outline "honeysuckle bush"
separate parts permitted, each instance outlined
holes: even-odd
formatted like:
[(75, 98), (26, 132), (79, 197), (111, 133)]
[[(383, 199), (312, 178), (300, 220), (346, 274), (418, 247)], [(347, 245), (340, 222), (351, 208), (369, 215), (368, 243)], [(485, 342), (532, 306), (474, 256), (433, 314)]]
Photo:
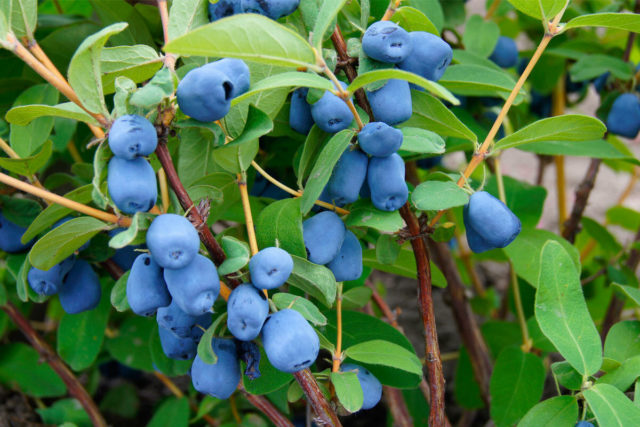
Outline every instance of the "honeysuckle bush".
[[(640, 212), (623, 205), (637, 178), (639, 163), (629, 144), (604, 126), (613, 102), (623, 93), (636, 94), (639, 19), (632, 1), (495, 0), (487, 2), (487, 16), (469, 14), (464, 1), (434, 0), (302, 0), (296, 12), (277, 21), (244, 12), (209, 23), (208, 0), (128, 1), (3, 0), (0, 4), (1, 106), (0, 211), (4, 219), (24, 229), (23, 247), (0, 253), (0, 382), (5, 389), (25, 395), (44, 423), (71, 425), (166, 425), (290, 425), (308, 416), (322, 424), (417, 425), (454, 425), (463, 410), (474, 412), (474, 425), (573, 426), (580, 420), (604, 426), (640, 426), (637, 383), (640, 376), (638, 262), (640, 258)], [(293, 308), (313, 325), (322, 349), (309, 374), (279, 372), (269, 363), (258, 337), (243, 363), (240, 389), (227, 401), (201, 395), (179, 378), (189, 373), (191, 362), (170, 359), (163, 353), (155, 317), (137, 317), (129, 308), (126, 293), (128, 272), (117, 265), (116, 250), (133, 245), (143, 252), (147, 228), (159, 213), (186, 215), (201, 235), (201, 253), (216, 263), (224, 287), (213, 308), (212, 325), (203, 328), (197, 356), (206, 363), (216, 362), (212, 339), (231, 336), (225, 328), (228, 290), (249, 279), (247, 265), (256, 248), (278, 246), (293, 255), (294, 269), (285, 286), (268, 292), (271, 311)], [(345, 148), (356, 143), (359, 126), (370, 121), (362, 91), (381, 88), (390, 78), (412, 82), (412, 117), (398, 126), (405, 137), (399, 152), (406, 164), (409, 200), (400, 211), (378, 211), (366, 197), (335, 210), (362, 245), (364, 272), (358, 280), (338, 283), (329, 268), (308, 262), (301, 223), (319, 209), (314, 207)], [(136, 113), (153, 122), (159, 137), (158, 151), (146, 157), (158, 176), (158, 197), (154, 209), (129, 216), (120, 213), (107, 190), (108, 132), (115, 118)], [(409, 31), (423, 31), (442, 37), (453, 49), (453, 60), (438, 83), (369, 59), (360, 48), (365, 28), (384, 18)], [(231, 110), (218, 122), (202, 123), (180, 112), (174, 91), (189, 71), (219, 58), (242, 58), (250, 68), (251, 87), (231, 101)], [(567, 197), (570, 214), (551, 230), (538, 228), (548, 190), (517, 175), (502, 176), (500, 154), (511, 149), (526, 151), (544, 167), (549, 156), (579, 156), (593, 159), (574, 197)], [(31, 267), (48, 269), (75, 254), (96, 272), (102, 294), (96, 308), (75, 314), (65, 313), (58, 297), (37, 295), (27, 281)], [(482, 189), (503, 200), (523, 227), (510, 245), (478, 254), (469, 252), (462, 213), (471, 193)], [(334, 135), (313, 127), (305, 136), (289, 126), (290, 93), (300, 87), (309, 89), (306, 100), (313, 103), (328, 89), (352, 105), (358, 120)], [(391, 290), (373, 278), (375, 270), (415, 280), (422, 325), (408, 325), (427, 337), (417, 350), (405, 335), (384, 299)], [(455, 323), (463, 344), (449, 363), (457, 365), (445, 393), (430, 289), (448, 293), (453, 311), (437, 310), (438, 321)], [(605, 219), (582, 215), (599, 168), (615, 170), (619, 203), (607, 207)], [(384, 398), (374, 410), (361, 410), (364, 395), (357, 375), (339, 370), (341, 362), (363, 365), (385, 386)], [(503, 69), (490, 60), (500, 35), (528, 42), (533, 48), (519, 52), (517, 66)], [(565, 113), (565, 107), (580, 106), (595, 81), (601, 99), (597, 117)], [(487, 260), (509, 265), (507, 276), (480, 280), (475, 268)], [(454, 170), (434, 159), (463, 151), (469, 164)], [(347, 84), (346, 91), (335, 90), (335, 77)], [(573, 193), (558, 174), (558, 187)], [(52, 226), (65, 217), (74, 218), (53, 230)], [(507, 290), (496, 286), (498, 280), (511, 283)]]

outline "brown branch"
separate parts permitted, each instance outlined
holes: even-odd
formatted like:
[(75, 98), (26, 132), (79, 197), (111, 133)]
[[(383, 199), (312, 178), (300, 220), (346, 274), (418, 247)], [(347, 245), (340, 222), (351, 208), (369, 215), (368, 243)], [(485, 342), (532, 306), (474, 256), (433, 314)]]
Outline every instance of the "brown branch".
[[(333, 33), (331, 39), (337, 53), (339, 61), (344, 65), (342, 68), (345, 72), (349, 81), (352, 82), (357, 76), (357, 72), (353, 64), (354, 57), (353, 59), (348, 55), (346, 43), (339, 27), (336, 25)], [(354, 94), (356, 101), (361, 108), (366, 112), (370, 119), (370, 122), (374, 120), (372, 111), (363, 89), (358, 89)]]
[(258, 409), (263, 413), (278, 427), (293, 427), (293, 424), (276, 408), (265, 398), (263, 396), (259, 396), (248, 393), (243, 387), (241, 383), (239, 388), (247, 399), (252, 405)]
[(443, 375), (433, 307), (431, 275), (429, 253), (423, 238), (414, 238), (422, 234), (421, 227), (417, 218), (411, 210), (408, 201), (399, 211), (406, 224), (409, 232), (412, 237), (411, 243), (416, 261), (419, 287), (419, 307), (425, 333), (426, 361), (431, 398), (431, 407), (429, 419), (431, 426), (442, 426), (446, 424), (445, 408), (445, 381)]
[(318, 419), (319, 424), (329, 426), (341, 426), (341, 423), (336, 414), (320, 389), (315, 379), (309, 369), (304, 369), (293, 374), (300, 385)]
[(18, 327), (34, 349), (38, 352), (41, 357), (60, 377), (65, 384), (70, 394), (77, 400), (87, 413), (95, 427), (106, 427), (107, 424), (92, 398), (82, 385), (63, 361), (58, 356), (54, 350), (45, 342), (31, 326), (27, 320), (12, 303), (9, 302), (5, 305), (1, 306), (2, 310), (10, 317), (14, 324)]
[[(617, 297), (615, 293), (613, 294), (604, 319), (601, 330), (601, 335), (604, 344), (604, 339), (612, 326), (619, 321), (624, 306), (625, 300)], [(634, 275), (640, 263), (640, 250), (637, 248), (633, 248), (630, 253), (625, 263), (626, 267), (630, 269)], [(637, 245), (640, 240), (640, 227), (636, 233), (634, 238), (633, 245)]]
[(479, 329), (476, 319), (466, 299), (464, 286), (447, 244), (442, 242), (435, 242), (429, 238), (429, 247), (434, 255), (434, 260), (442, 272), (448, 284), (447, 289), (450, 295), (453, 315), (463, 342), (468, 352), (474, 372), (474, 376), (480, 388), (481, 394), (485, 404), (489, 405), (489, 384), (492, 368), (488, 349)]
[[(167, 178), (179, 201), (182, 207), (188, 214), (190, 220), (198, 232), (201, 240), (207, 249), (214, 263), (218, 266), (227, 258), (222, 248), (216, 240), (207, 224), (194, 204), (180, 180), (167, 147), (166, 144), (168, 132), (168, 127), (162, 125), (159, 134), (159, 139), (156, 151), (157, 156), (167, 176)], [(232, 287), (241, 284), (237, 278), (228, 275), (226, 278), (228, 282)]]
[(393, 425), (400, 427), (413, 427), (414, 425), (413, 420), (408, 410), (401, 391), (397, 389), (387, 386), (383, 386), (383, 395), (391, 413), (393, 418)]
[(564, 224), (562, 235), (565, 239), (574, 244), (576, 235), (579, 230), (579, 225), (590, 195), (595, 183), (598, 171), (603, 160), (594, 158), (592, 160), (582, 181), (578, 186), (575, 193), (576, 195), (574, 204), (570, 216)]

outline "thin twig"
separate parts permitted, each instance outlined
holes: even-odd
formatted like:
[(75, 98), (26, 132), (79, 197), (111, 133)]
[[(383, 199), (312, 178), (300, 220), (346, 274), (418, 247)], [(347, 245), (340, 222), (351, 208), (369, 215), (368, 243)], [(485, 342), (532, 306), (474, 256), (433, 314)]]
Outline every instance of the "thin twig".
[(45, 342), (31, 326), (27, 320), (12, 303), (8, 302), (7, 304), (0, 307), (11, 319), (20, 330), (40, 356), (60, 377), (65, 384), (69, 392), (80, 404), (84, 409), (95, 426), (100, 427), (106, 427), (107, 424), (95, 403), (89, 394), (67, 366), (58, 356), (54, 350)]
[[(419, 290), (419, 307), (422, 319), (425, 336), (426, 355), (428, 378), (431, 395), (431, 407), (429, 419), (431, 426), (445, 426), (445, 384), (441, 361), (433, 308), (431, 274), (429, 253), (423, 238), (412, 238), (411, 243), (416, 261)], [(410, 206), (407, 202), (400, 210), (400, 214), (404, 220), (412, 237), (417, 237), (423, 234), (417, 218), (411, 210)]]
[(341, 426), (341, 422), (320, 389), (315, 379), (309, 369), (304, 369), (293, 374), (300, 385), (321, 425), (325, 425), (335, 427)]
[[(558, 220), (559, 228), (561, 228), (567, 218), (566, 186), (565, 169), (565, 157), (557, 154), (554, 158), (556, 177), (556, 191), (558, 210)], [(566, 97), (565, 76), (564, 72), (560, 77), (552, 93), (552, 107), (551, 116), (560, 116), (565, 113)]]
[(264, 397), (251, 394), (246, 391), (240, 382), (239, 389), (244, 395), (250, 403), (268, 417), (273, 422), (276, 427), (293, 427), (293, 424), (276, 408)]
[[(157, 4), (161, 20), (163, 31), (164, 41), (165, 45), (169, 43), (169, 33), (168, 29), (169, 25), (169, 17), (167, 1), (165, 0), (157, 0)], [(175, 68), (176, 59), (175, 55), (170, 53), (166, 53), (164, 58), (164, 62), (167, 67), (173, 72)]]
[(490, 20), (498, 9), (500, 5), (501, 1), (502, 0), (494, 0), (490, 7), (487, 11), (484, 18), (486, 20)]
[[(173, 395), (179, 399), (185, 397), (184, 393), (180, 389), (170, 378), (163, 374), (157, 371), (154, 371), (154, 375), (171, 391)], [(202, 418), (209, 426), (216, 427), (220, 425), (220, 423), (208, 414), (204, 414)], [(187, 396), (187, 401), (191, 409), (194, 413), (198, 413), (199, 410), (198, 405), (195, 404), (192, 399)]]
[(244, 213), (250, 249), (252, 256), (258, 253), (259, 250), (256, 237), (254, 224), (250, 204), (246, 181), (242, 173), (237, 173), (237, 179), (238, 187), (241, 195), (241, 199)]
[(391, 0), (389, 5), (385, 12), (385, 13), (381, 19), (383, 21), (390, 20), (400, 5), (402, 1), (403, 0)]
[(343, 328), (342, 319), (342, 301), (343, 297), (342, 295), (343, 283), (339, 282), (337, 287), (336, 304), (337, 328), (336, 348), (333, 356), (332, 363), (332, 372), (339, 372), (342, 359), (342, 326)]
[(598, 171), (602, 161), (601, 159), (593, 158), (582, 181), (578, 186), (575, 193), (576, 195), (575, 200), (570, 217), (564, 224), (564, 227), (561, 235), (571, 243), (574, 243), (576, 235), (579, 230), (579, 226), (590, 195), (595, 183)]
[(413, 420), (409, 412), (403, 397), (401, 390), (387, 386), (383, 386), (383, 395), (391, 413), (393, 418), (393, 425), (397, 427), (413, 427), (414, 425)]
[[(0, 149), (6, 153), (10, 158), (15, 159), (19, 159), (21, 158), (10, 146), (4, 139), (0, 138)], [(32, 184), (41, 189), (46, 190), (39, 180), (35, 174), (26, 177)], [(47, 200), (44, 201), (48, 204), (51, 204), (51, 202)]]

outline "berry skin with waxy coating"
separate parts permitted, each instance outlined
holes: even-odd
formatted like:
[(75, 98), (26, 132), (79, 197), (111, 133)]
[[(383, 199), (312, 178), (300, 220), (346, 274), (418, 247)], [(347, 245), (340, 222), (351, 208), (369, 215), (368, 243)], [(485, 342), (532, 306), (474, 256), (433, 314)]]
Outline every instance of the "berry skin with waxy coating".
[(241, 8), (243, 13), (256, 13), (270, 18), (276, 20), (282, 17), (287, 16), (294, 12), (297, 8), (301, 0), (241, 0)]
[(325, 188), (325, 198), (340, 206), (354, 202), (358, 199), (360, 190), (366, 178), (367, 170), (369, 159), (362, 151), (348, 147), (341, 156), (334, 168), (331, 176)]
[(308, 219), (303, 222), (303, 238), (308, 255), (308, 260), (316, 264), (326, 264), (335, 258), (341, 247), (346, 233), (346, 229), (344, 224), (338, 215), (330, 211), (324, 211)]
[(178, 85), (176, 93), (178, 104), (182, 112), (196, 120), (203, 122), (212, 122), (223, 118), (229, 111), (234, 91), (234, 85), (232, 80), (223, 72), (213, 67), (207, 67), (206, 65), (194, 69), (188, 72)]
[(158, 330), (162, 349), (166, 356), (172, 359), (179, 360), (191, 360), (196, 356), (197, 350), (197, 343), (190, 337), (183, 338), (176, 335), (169, 330), (159, 325)]
[(236, 389), (241, 378), (239, 361), (237, 355), (237, 347), (234, 341), (229, 339), (213, 338), (211, 343), (213, 351), (217, 356), (217, 363), (213, 364), (207, 364), (198, 356), (196, 356), (191, 368), (191, 375), (193, 387), (200, 393), (207, 394), (220, 399), (226, 399), (230, 397)]
[[(464, 208), (463, 215), (469, 244), (472, 251), (478, 253), (490, 249), (506, 247), (515, 239), (520, 232), (521, 228), (521, 223), (517, 216), (501, 201), (485, 191), (480, 191), (473, 194), (470, 198), (469, 202)], [(471, 238), (469, 238), (470, 229), (476, 234), (471, 233)]]
[(262, 340), (268, 360), (275, 368), (284, 372), (293, 373), (309, 367), (317, 358), (319, 350), (319, 339), (315, 331), (303, 316), (295, 310), (289, 309), (284, 309), (270, 315), (267, 319), (262, 329)]
[(409, 33), (413, 47), (411, 54), (403, 61), (398, 64), (399, 69), (411, 72), (431, 81), (438, 81), (442, 76), (451, 62), (453, 56), (453, 52), (449, 44), (436, 35), (430, 33), (419, 31)]
[(156, 130), (152, 123), (144, 117), (137, 115), (124, 115), (114, 121), (109, 131), (108, 138), (109, 146), (114, 155), (124, 159), (131, 160), (141, 156), (147, 156), (154, 152), (157, 146), (158, 139)]
[(159, 308), (168, 306), (171, 302), (171, 298), (164, 280), (162, 269), (153, 259), (151, 255), (143, 253), (139, 255), (134, 262), (129, 275), (126, 286), (126, 293), (129, 304), (133, 312), (141, 316), (153, 316)]
[(336, 281), (346, 281), (357, 280), (361, 276), (363, 271), (362, 254), (362, 248), (358, 239), (353, 232), (347, 230), (342, 246), (338, 254), (327, 266), (333, 273)]
[[(353, 114), (347, 105), (342, 99), (326, 90), (321, 99), (311, 105), (311, 113), (314, 121), (320, 129), (328, 133), (336, 133), (349, 127), (354, 118)], [(345, 90), (348, 86), (343, 82), (339, 82)]]
[(375, 157), (387, 157), (399, 150), (403, 141), (403, 135), (400, 130), (392, 127), (383, 122), (369, 122), (358, 134), (358, 141), (361, 149), (366, 153)]
[(371, 195), (371, 199), (374, 206), (378, 209), (386, 211), (396, 211), (408, 200), (408, 188), (405, 181), (405, 167), (404, 162), (398, 154), (395, 153), (390, 156), (383, 158), (375, 157), (370, 159), (367, 176), (367, 180)]
[(202, 315), (195, 318), (195, 323), (192, 327), (190, 337), (198, 343), (199, 343), (204, 333), (209, 327), (213, 322), (213, 318), (211, 313), (206, 313)]
[(363, 404), (361, 409), (367, 410), (375, 407), (381, 398), (382, 392), (382, 385), (378, 379), (366, 369), (361, 366), (354, 364), (342, 364), (340, 368), (341, 372), (346, 372), (355, 371), (363, 392)]
[(233, 90), (231, 94), (231, 98), (234, 98), (248, 91), (250, 86), (250, 72), (249, 68), (243, 60), (235, 58), (224, 58), (217, 61), (203, 65), (203, 69), (210, 69), (220, 71), (226, 75), (231, 81), (233, 85)]
[(47, 270), (41, 270), (32, 266), (28, 273), (28, 282), (30, 286), (37, 294), (50, 296), (59, 292), (64, 276), (68, 273), (75, 263), (75, 256), (71, 256)]
[[(169, 305), (157, 309), (156, 320), (159, 326), (171, 331), (175, 335), (182, 338), (192, 337), (193, 328), (199, 318), (186, 313), (177, 305), (175, 301), (171, 301)], [(210, 317), (209, 313), (206, 314)]]
[(108, 167), (108, 175), (107, 180), (109, 195), (119, 210), (127, 214), (134, 214), (137, 212), (147, 212), (155, 205), (157, 197), (157, 180), (153, 169), (149, 162), (143, 158), (137, 158), (133, 160), (125, 160), (114, 156), (109, 162)]
[(234, 337), (243, 341), (250, 341), (254, 339), (259, 335), (263, 325), (269, 313), (269, 305), (267, 300), (262, 291), (259, 290), (249, 283), (245, 283), (235, 288), (230, 295), (227, 304), (227, 327)]
[(310, 130), (314, 124), (314, 120), (311, 112), (311, 108), (306, 99), (308, 92), (308, 88), (298, 88), (292, 92), (291, 99), (289, 117), (289, 123), (291, 128), (297, 132), (306, 135)]
[(10, 253), (15, 253), (24, 251), (31, 247), (34, 241), (33, 240), (25, 244), (21, 244), (21, 238), (27, 229), (10, 221), (0, 213), (0, 250)]
[(198, 233), (191, 223), (185, 218), (179, 215), (171, 214), (164, 214), (155, 218), (147, 231), (146, 240), (147, 245), (155, 261), (162, 267), (168, 269), (179, 269), (189, 264), (194, 258), (198, 252), (200, 245)]
[(362, 39), (362, 49), (367, 56), (375, 60), (387, 63), (398, 63), (409, 57), (413, 49), (413, 45), (409, 33), (397, 24), (390, 21), (378, 21), (369, 26)]
[(489, 58), (492, 61), (497, 65), (503, 68), (510, 68), (515, 66), (518, 62), (518, 49), (514, 40), (508, 37), (500, 36), (492, 53)]
[(175, 303), (186, 313), (192, 316), (199, 316), (208, 312), (212, 312), (212, 307), (220, 291), (220, 282), (216, 267), (210, 259), (198, 254), (190, 263), (181, 269), (164, 269), (164, 277), (169, 291)]
[(93, 270), (90, 264), (83, 260), (76, 260), (73, 266), (63, 279), (63, 283), (58, 292), (60, 303), (65, 312), (69, 314), (74, 314), (93, 309), (99, 304), (101, 295), (101, 288), (98, 276)]
[(281, 248), (273, 247), (263, 249), (253, 256), (249, 262), (249, 269), (252, 283), (256, 288), (270, 290), (281, 286), (287, 281), (293, 270), (293, 260), (290, 254)]
[(220, 0), (216, 3), (209, 2), (208, 5), (209, 18), (211, 22), (220, 19), (237, 14), (242, 12), (241, 7), (241, 0)]
[(410, 119), (412, 114), (412, 101), (409, 84), (407, 81), (396, 79), (390, 79), (384, 86), (372, 92), (367, 92), (367, 96), (374, 116), (377, 121), (383, 122), (389, 125), (397, 125)]
[(629, 138), (635, 138), (640, 130), (640, 102), (635, 94), (625, 93), (616, 98), (607, 117), (606, 124), (609, 132)]

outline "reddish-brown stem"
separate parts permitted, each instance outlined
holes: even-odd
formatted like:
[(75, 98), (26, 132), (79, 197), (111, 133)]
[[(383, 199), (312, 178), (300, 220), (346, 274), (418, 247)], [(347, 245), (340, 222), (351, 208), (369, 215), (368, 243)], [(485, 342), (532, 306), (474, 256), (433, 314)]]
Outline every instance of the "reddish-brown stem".
[[(336, 26), (331, 37), (332, 42), (336, 50), (339, 59), (344, 64), (343, 68), (347, 77), (350, 82), (354, 80), (357, 76), (357, 72), (353, 63), (352, 58), (348, 55), (346, 43), (339, 27)], [(372, 122), (374, 120), (372, 111), (363, 89), (358, 89), (354, 94), (356, 101), (360, 107), (364, 109)]]
[[(624, 299), (617, 297), (614, 292), (609, 305), (601, 329), (601, 334), (603, 341), (611, 327), (620, 320), (620, 317), (625, 303)], [(625, 264), (634, 275), (640, 263), (640, 249), (634, 248), (630, 252)], [(636, 233), (633, 244), (640, 242), (640, 227)]]
[(319, 420), (321, 425), (332, 426), (341, 426), (341, 422), (320, 389), (315, 379), (309, 369), (304, 369), (293, 374), (300, 385), (311, 407)]
[(252, 405), (258, 409), (263, 413), (278, 427), (293, 427), (293, 424), (276, 408), (265, 398), (261, 396), (253, 395), (247, 392), (242, 386), (242, 384), (240, 384), (239, 388), (247, 399)]
[(564, 225), (562, 236), (570, 242), (574, 243), (576, 235), (579, 230), (579, 225), (588, 201), (589, 197), (594, 186), (598, 171), (603, 160), (594, 158), (591, 161), (584, 178), (578, 186), (575, 193), (576, 195), (574, 204), (570, 215)]
[(383, 395), (393, 417), (393, 425), (400, 427), (413, 427), (414, 425), (413, 420), (409, 412), (403, 397), (401, 390), (396, 389), (388, 386), (383, 386)]
[(408, 202), (399, 211), (406, 224), (409, 232), (412, 237), (411, 243), (416, 263), (419, 288), (419, 308), (421, 315), (425, 334), (426, 362), (431, 398), (431, 407), (429, 419), (431, 426), (445, 426), (445, 383), (443, 373), (433, 308), (431, 274), (429, 253), (424, 240), (421, 236), (422, 232), (418, 219), (411, 210)]
[(471, 310), (465, 295), (465, 289), (454, 261), (446, 243), (429, 240), (429, 246), (434, 256), (434, 260), (447, 280), (447, 288), (451, 300), (452, 310), (457, 327), (470, 358), (476, 381), (479, 385), (482, 397), (488, 406), (489, 400), (489, 384), (492, 368), (488, 349), (479, 329), (475, 316)]
[[(198, 231), (201, 240), (207, 249), (213, 261), (218, 267), (227, 258), (222, 248), (216, 240), (209, 227), (201, 216), (180, 180), (167, 147), (166, 144), (166, 128), (163, 133), (160, 137), (156, 151), (157, 156), (167, 176), (167, 178), (179, 201), (183, 209), (188, 212), (189, 219)], [(238, 279), (227, 275), (227, 281), (231, 286), (235, 286), (240, 283)]]
[(31, 326), (27, 320), (12, 303), (9, 302), (5, 305), (1, 306), (2, 310), (7, 314), (27, 339), (31, 345), (39, 354), (44, 361), (50, 365), (53, 370), (57, 373), (65, 384), (69, 392), (80, 404), (84, 409), (96, 427), (106, 427), (107, 424), (92, 398), (75, 376), (62, 360), (58, 357), (56, 353), (38, 334)]

